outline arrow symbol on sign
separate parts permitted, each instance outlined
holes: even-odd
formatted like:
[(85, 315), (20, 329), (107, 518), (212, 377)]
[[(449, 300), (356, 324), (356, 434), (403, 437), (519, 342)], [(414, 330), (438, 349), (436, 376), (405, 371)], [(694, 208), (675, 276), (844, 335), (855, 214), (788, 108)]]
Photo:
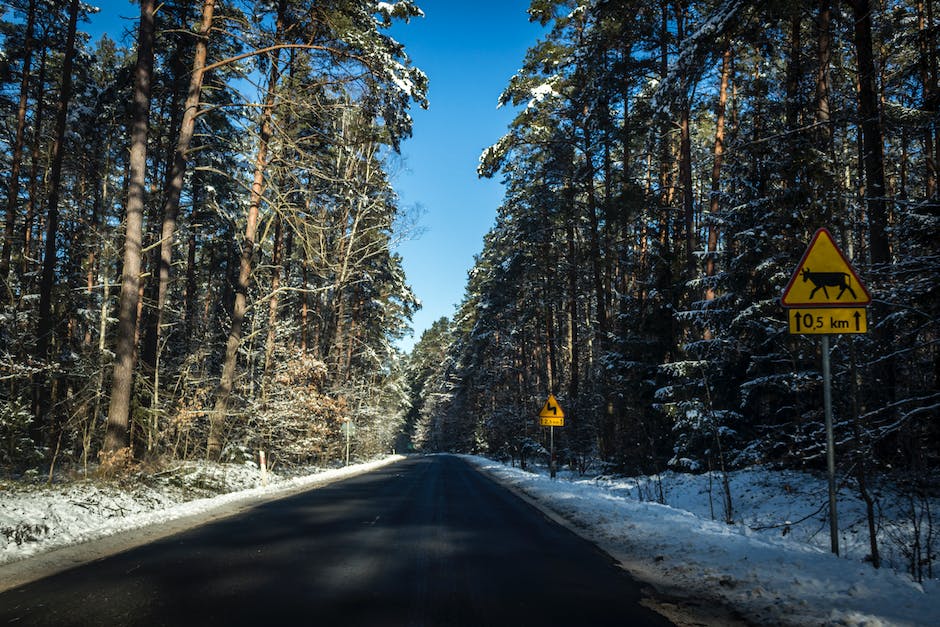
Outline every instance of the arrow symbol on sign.
[(855, 321), (856, 331), (860, 331), (860, 319), (861, 315), (857, 310), (854, 314)]
[(540, 418), (547, 420), (559, 421), (564, 419), (565, 414), (559, 402), (555, 399), (553, 395), (550, 395), (541, 409), (539, 414)]

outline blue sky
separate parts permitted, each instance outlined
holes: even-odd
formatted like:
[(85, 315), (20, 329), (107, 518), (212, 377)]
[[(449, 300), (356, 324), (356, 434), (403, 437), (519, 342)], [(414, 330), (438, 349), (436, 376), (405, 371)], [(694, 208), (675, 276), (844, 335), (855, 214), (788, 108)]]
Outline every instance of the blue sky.
[[(512, 75), (521, 67), (526, 51), (544, 31), (541, 27), (528, 21), (528, 0), (476, 0), (468, 3), (451, 0), (416, 0), (426, 16), (393, 26), (389, 33), (405, 45), (412, 62), (429, 76), (429, 110), (413, 108), (413, 137), (402, 144), (401, 157), (390, 163), (393, 183), (404, 209), (419, 212), (418, 235), (402, 242), (396, 250), (402, 255), (408, 281), (423, 305), (413, 320), (414, 336), (401, 342), (403, 350), (410, 350), (423, 331), (442, 316), (452, 316), (463, 295), (467, 274), (482, 246), (482, 237), (494, 223), (496, 211), (504, 194), (499, 180), (478, 179), (476, 169), (481, 152), (504, 135), (513, 116), (512, 107), (497, 108), (497, 100)], [(110, 30), (110, 37), (120, 40), (122, 33), (113, 29), (134, 29), (139, 15), (137, 4), (126, 0), (97, 1), (102, 10), (92, 21), (80, 27), (97, 39), (103, 30)]]
[(451, 0), (417, 0), (426, 17), (393, 27), (391, 34), (404, 44), (415, 65), (429, 75), (429, 110), (414, 109), (414, 136), (402, 145), (403, 169), (392, 177), (403, 207), (419, 208), (423, 213), (419, 222), (424, 231), (419, 238), (404, 242), (399, 248), (409, 282), (424, 306), (414, 317), (415, 336), (402, 344), (407, 350), (433, 322), (443, 316), (451, 316), (462, 297), (474, 256), (482, 250), (482, 238), (492, 225), (504, 191), (498, 180), (478, 179), (476, 169), (481, 151), (501, 138), (513, 116), (512, 108), (497, 109), (497, 100), (512, 75), (521, 67), (526, 50), (538, 40), (543, 28), (528, 21), (528, 0), (479, 0), (471, 3)]

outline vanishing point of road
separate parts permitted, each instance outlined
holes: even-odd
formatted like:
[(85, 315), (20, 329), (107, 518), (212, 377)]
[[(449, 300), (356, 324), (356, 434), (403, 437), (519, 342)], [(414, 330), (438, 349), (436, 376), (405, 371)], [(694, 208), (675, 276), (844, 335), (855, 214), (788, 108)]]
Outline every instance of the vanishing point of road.
[(252, 508), (248, 511), (0, 594), (0, 625), (173, 625), (476, 626), (655, 626), (672, 624), (641, 604), (641, 588), (605, 554), (455, 456), (412, 457), (373, 472)]

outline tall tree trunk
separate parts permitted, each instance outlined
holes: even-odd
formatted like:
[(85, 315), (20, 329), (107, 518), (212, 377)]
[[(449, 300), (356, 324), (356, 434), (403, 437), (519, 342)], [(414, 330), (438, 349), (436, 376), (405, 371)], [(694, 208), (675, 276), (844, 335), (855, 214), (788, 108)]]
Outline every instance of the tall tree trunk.
[[(587, 214), (590, 228), (589, 241), (592, 275), (592, 280), (596, 312), (596, 323), (597, 329), (591, 355), (592, 363), (606, 353), (608, 345), (609, 324), (607, 303), (609, 294), (605, 288), (604, 262), (601, 243), (602, 236), (599, 212), (600, 208), (595, 187), (597, 174), (593, 162), (592, 149), (593, 143), (588, 110), (585, 106), (584, 113), (584, 148), (586, 163)], [(605, 369), (601, 369), (597, 388), (603, 397), (605, 409), (600, 427), (600, 443), (602, 455), (606, 456), (616, 428), (613, 405), (608, 398), (609, 387)], [(605, 183), (609, 182), (609, 169), (605, 173)], [(589, 308), (585, 315), (590, 316)], [(605, 204), (610, 200), (606, 197)]]
[[(672, 354), (675, 344), (675, 323), (671, 308), (675, 301), (675, 291), (673, 283), (673, 266), (674, 258), (672, 237), (676, 229), (672, 227), (673, 218), (672, 214), (675, 201), (676, 187), (671, 165), (675, 163), (675, 154), (674, 143), (667, 133), (659, 137), (659, 209), (658, 224), (649, 231), (649, 242), (644, 241), (645, 250), (641, 253), (641, 258), (646, 258), (648, 271), (653, 274), (655, 287), (663, 304), (658, 309), (660, 316), (655, 316), (654, 325), (662, 324), (662, 331), (653, 332), (664, 342), (666, 358)], [(664, 1), (661, 6), (660, 25), (660, 58), (659, 69), (661, 80), (665, 79), (668, 74), (668, 43), (671, 38), (669, 26), (669, 2)], [(653, 242), (653, 238), (658, 239), (658, 245)]]
[(818, 0), (816, 28), (816, 59), (814, 131), (812, 135), (812, 141), (819, 153), (826, 156), (818, 162), (814, 198), (817, 204), (822, 223), (837, 227), (843, 225), (833, 222), (834, 215), (841, 216), (840, 222), (844, 222), (847, 217), (845, 209), (845, 194), (841, 193), (835, 170), (836, 159), (830, 100), (831, 96), (830, 70), (832, 43), (831, 21), (832, 15), (831, 0)]
[(193, 206), (191, 210), (190, 229), (188, 233), (184, 296), (184, 328), (186, 341), (192, 346), (194, 342), (194, 332), (199, 311), (196, 278), (196, 254), (197, 244), (195, 215), (201, 200), (199, 184), (193, 186)]
[[(556, 374), (557, 368), (555, 330), (554, 310), (551, 305), (546, 305), (544, 309), (545, 311), (545, 338), (547, 349), (545, 352), (546, 387), (546, 391), (551, 394), (557, 393), (556, 384)], [(546, 304), (548, 301), (548, 291), (547, 289), (543, 291)]]
[(361, 308), (361, 297), (358, 295), (359, 291), (358, 287), (353, 290), (355, 295), (352, 300), (352, 306), (346, 332), (347, 338), (346, 347), (342, 370), (344, 374), (344, 379), (347, 383), (351, 381), (352, 377), (352, 361), (353, 353), (356, 342), (356, 337)]
[(795, 157), (793, 147), (797, 145), (800, 125), (801, 100), (799, 83), (802, 75), (802, 64), (801, 59), (802, 39), (801, 35), (802, 17), (799, 11), (795, 11), (790, 20), (789, 49), (786, 68), (785, 91), (785, 127), (787, 135), (791, 138), (788, 143), (788, 158), (784, 159), (785, 167), (782, 183), (785, 189), (794, 189), (797, 185), (797, 178), (799, 166)]
[(682, 110), (680, 114), (680, 139), (679, 162), (679, 174), (682, 193), (683, 223), (684, 265), (688, 271), (688, 275), (692, 276), (695, 264), (694, 253), (694, 195), (691, 157), (690, 112), (687, 99), (683, 99)]
[(271, 285), (271, 295), (269, 300), (268, 327), (265, 349), (264, 374), (262, 380), (262, 398), (266, 394), (267, 384), (273, 374), (273, 366), (276, 337), (276, 331), (281, 273), (283, 228), (280, 216), (276, 216), (274, 239), (274, 245), (272, 254)]
[(167, 173), (164, 189), (164, 203), (162, 209), (163, 222), (161, 232), (159, 272), (153, 327), (147, 331), (146, 344), (143, 351), (152, 367), (156, 369), (159, 365), (156, 360), (157, 350), (160, 340), (172, 265), (174, 240), (179, 212), (181, 194), (187, 167), (188, 152), (194, 134), (207, 58), (209, 35), (212, 26), (215, 0), (204, 0), (201, 23), (197, 33), (193, 64), (177, 143)]
[[(690, 126), (691, 110), (689, 93), (682, 93), (680, 104), (680, 117), (679, 126), (680, 134), (679, 157), (679, 183), (682, 189), (682, 202), (684, 227), (683, 231), (684, 249), (684, 266), (690, 279), (694, 275), (695, 261), (693, 252), (695, 247), (694, 214), (694, 197), (691, 146), (691, 130)], [(676, 36), (678, 41), (682, 42), (685, 36), (685, 4), (682, 0), (676, 3)]]
[[(43, 361), (50, 357), (49, 353), (54, 327), (52, 311), (52, 294), (55, 280), (56, 254), (56, 241), (59, 214), (58, 209), (68, 108), (72, 90), (72, 72), (75, 53), (75, 43), (77, 22), (80, 5), (79, 0), (71, 0), (69, 7), (69, 21), (62, 70), (62, 79), (56, 121), (56, 125), (51, 154), (45, 244), (40, 292), (36, 353), (37, 360)], [(40, 427), (46, 422), (44, 414), (52, 399), (45, 389), (45, 377), (39, 376), (34, 389), (34, 423)]]
[(301, 328), (301, 355), (307, 356), (309, 344), (308, 338), (309, 326), (309, 296), (307, 288), (308, 280), (308, 263), (305, 252), (301, 265), (303, 289), (300, 295), (302, 300), (300, 320)]
[(578, 314), (578, 282), (577, 277), (578, 271), (577, 248), (575, 236), (575, 227), (577, 216), (574, 194), (573, 182), (569, 177), (567, 181), (566, 202), (568, 214), (566, 218), (566, 234), (568, 282), (568, 349), (570, 364), (568, 395), (568, 402), (573, 412), (578, 407), (580, 346), (578, 327), (579, 323)]
[[(591, 155), (591, 133), (586, 124), (584, 131), (585, 137), (585, 152), (587, 171), (585, 183), (587, 194), (587, 210), (591, 230), (590, 235), (590, 250), (592, 266), (592, 279), (596, 302), (597, 323), (598, 351), (602, 352), (606, 346), (608, 327), (608, 319), (606, 303), (607, 297), (604, 288), (601, 243), (601, 227), (598, 213), (600, 209), (598, 205), (595, 189), (595, 180), (596, 174)], [(585, 118), (588, 113), (585, 109)]]
[(816, 103), (817, 145), (828, 154), (831, 154), (833, 133), (831, 124), (830, 107), (830, 72), (832, 39), (831, 26), (831, 0), (819, 0), (817, 30), (817, 61), (816, 84)]
[[(546, 390), (549, 394), (558, 394), (558, 360), (557, 353), (555, 311), (553, 304), (552, 286), (554, 285), (553, 279), (557, 273), (558, 267), (556, 261), (561, 252), (554, 250), (554, 237), (542, 242), (546, 253), (543, 258), (544, 264), (544, 270), (542, 276), (541, 300), (544, 305), (544, 312), (545, 316), (544, 325), (546, 350), (545, 354)], [(551, 218), (548, 209), (543, 206), (542, 215), (543, 223), (550, 224)]]
[(16, 217), (20, 184), (20, 173), (25, 144), (25, 131), (32, 55), (34, 44), (33, 34), (36, 14), (36, 0), (31, 0), (29, 4), (25, 36), (25, 46), (16, 123), (16, 128), (11, 163), (3, 245), (0, 254), (0, 281), (6, 281), (10, 270), (12, 250), (16, 224)]
[[(33, 238), (33, 224), (35, 219), (37, 200), (40, 194), (39, 189), (42, 182), (42, 177), (40, 173), (41, 153), (44, 139), (42, 132), (34, 132), (31, 142), (30, 168), (28, 197), (26, 203), (23, 230), (23, 252), (20, 270), (22, 276), (26, 276), (31, 271), (30, 262), (33, 257), (33, 248), (37, 246)], [(37, 131), (44, 127), (46, 109), (43, 98), (38, 98), (37, 101), (33, 125)], [(47, 62), (47, 54), (44, 48), (41, 53), (37, 83), (39, 89), (44, 90)], [(28, 290), (28, 285), (23, 287)]]
[[(89, 222), (90, 229), (95, 236), (99, 233), (103, 204), (107, 196), (106, 177), (102, 177), (99, 171), (93, 170), (96, 177), (92, 182), (94, 189), (92, 207)], [(98, 257), (99, 247), (90, 246), (85, 260), (87, 282), (88, 310), (93, 310), (95, 303), (94, 292), (98, 267)], [(96, 141), (93, 156), (93, 163), (97, 165), (104, 161), (104, 172), (107, 172), (109, 161), (110, 147), (107, 143)], [(92, 346), (92, 325), (86, 326), (86, 333), (83, 345), (87, 350)]]
[[(940, 107), (940, 94), (937, 82), (937, 43), (936, 32), (933, 22), (933, 1), (918, 0), (917, 6), (920, 58), (920, 76), (923, 92), (923, 108), (928, 111), (937, 112)], [(925, 181), (925, 196), (928, 201), (938, 202), (938, 179), (940, 177), (940, 131), (936, 123), (925, 129), (923, 136), (926, 166)], [(935, 139), (935, 131), (938, 135)]]
[[(210, 427), (207, 444), (207, 455), (210, 460), (219, 460), (222, 450), (222, 435), (230, 397), (234, 387), (238, 352), (242, 339), (242, 328), (247, 309), (247, 296), (251, 274), (259, 213), (262, 199), (269, 143), (273, 133), (272, 116), (279, 79), (279, 55), (275, 50), (271, 64), (266, 95), (261, 114), (259, 145), (255, 161), (253, 181), (250, 192), (247, 220), (240, 259), (239, 272), (230, 330), (228, 335), (222, 372), (216, 395), (214, 409), (210, 417)], [(277, 38), (282, 34), (285, 4), (283, 0), (279, 4), (277, 23)]]
[(887, 232), (888, 210), (887, 206), (884, 167), (884, 151), (882, 129), (876, 81), (877, 77), (874, 59), (872, 36), (872, 21), (870, 0), (851, 0), (854, 22), (854, 43), (857, 57), (859, 113), (863, 138), (864, 162), (871, 262), (876, 265), (890, 262), (890, 249)]
[[(716, 274), (716, 255), (719, 236), (718, 215), (720, 208), (720, 186), (725, 140), (725, 114), (730, 73), (732, 51), (730, 41), (726, 41), (722, 61), (718, 99), (716, 107), (716, 127), (714, 143), (709, 204), (709, 219), (707, 227), (707, 253), (705, 261), (705, 274), (706, 278), (705, 301), (713, 301), (716, 295), (714, 283), (710, 280)], [(705, 339), (711, 339), (712, 333), (710, 329), (705, 330)]]
[[(872, 37), (872, 11), (870, 0), (852, 0), (854, 23), (854, 43), (856, 51), (858, 71), (858, 97), (862, 150), (862, 163), (864, 171), (870, 261), (874, 265), (891, 263), (891, 253), (887, 230), (888, 214), (887, 192), (885, 182), (883, 138)], [(897, 391), (896, 362), (892, 356), (876, 367), (874, 377), (889, 404), (895, 399)], [(879, 338), (886, 348), (894, 343), (894, 323), (888, 318), (878, 329)]]
[[(931, 2), (927, 4), (927, 24), (929, 35), (927, 39), (927, 43), (929, 54), (929, 79), (931, 86), (929, 92), (930, 105), (935, 112), (940, 110), (940, 84), (938, 84), (938, 67), (937, 34)], [(931, 198), (936, 208), (940, 201), (940, 124), (935, 122), (933, 126), (934, 133), (933, 142), (933, 169), (935, 180), (934, 194)]]
[[(673, 176), (670, 166), (673, 161), (672, 156), (674, 149), (667, 133), (659, 137), (659, 189), (662, 208), (665, 214), (662, 220), (663, 230), (668, 234), (671, 230), (669, 226), (675, 191)], [(661, 9), (659, 76), (659, 80), (665, 80), (668, 75), (669, 68), (668, 61), (669, 50), (668, 43), (670, 39), (668, 2), (663, 2)]]
[[(324, 356), (330, 356), (330, 363), (337, 373), (342, 373), (342, 378), (348, 377), (348, 371), (344, 372), (343, 365), (344, 344), (352, 341), (351, 336), (346, 329), (347, 323), (351, 316), (347, 312), (347, 308), (352, 308), (352, 303), (347, 304), (347, 300), (351, 300), (353, 296), (347, 296), (347, 284), (350, 273), (353, 250), (359, 234), (358, 228), (361, 212), (346, 206), (341, 219), (336, 223), (340, 229), (346, 229), (348, 224), (348, 235), (344, 233), (340, 236), (343, 245), (337, 243), (336, 248), (342, 257), (335, 275), (332, 300), (334, 304), (330, 315), (334, 321), (332, 336), (326, 334), (325, 338), (333, 337), (328, 346), (324, 347)], [(345, 175), (348, 179), (352, 175), (353, 159), (351, 157)]]
[(146, 192), (147, 142), (151, 96), (151, 82), (154, 58), (154, 15), (156, 0), (141, 0), (141, 14), (138, 38), (138, 57), (136, 66), (131, 137), (122, 282), (120, 297), (112, 389), (104, 447), (104, 451), (113, 452), (128, 446), (129, 438), (128, 427), (135, 366), (138, 305), (139, 299), (143, 216)]

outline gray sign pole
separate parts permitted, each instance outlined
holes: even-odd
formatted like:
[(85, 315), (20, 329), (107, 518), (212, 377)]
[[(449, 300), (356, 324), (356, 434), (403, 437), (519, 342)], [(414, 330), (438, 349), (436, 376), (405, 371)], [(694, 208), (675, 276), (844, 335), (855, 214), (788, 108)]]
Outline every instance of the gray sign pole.
[[(863, 308), (872, 303), (871, 295), (826, 228), (822, 227), (815, 232), (781, 297), (781, 305), (788, 310), (789, 334), (819, 334), (821, 339), (825, 423), (827, 443), (827, 455), (831, 549), (834, 554), (839, 555), (838, 522), (836, 507), (835, 455), (833, 431), (829, 334), (867, 333), (867, 313)], [(828, 291), (829, 287), (840, 290), (831, 297)], [(841, 300), (847, 290), (851, 296), (848, 300)], [(822, 297), (814, 298), (821, 289)]]
[(827, 458), (831, 549), (834, 554), (839, 555), (838, 523), (836, 503), (835, 459), (832, 412), (830, 359), (829, 335), (821, 335), (822, 366), (825, 422), (827, 445)]
[(555, 449), (554, 451), (554, 426), (550, 426), (550, 478), (555, 478), (556, 476)]

